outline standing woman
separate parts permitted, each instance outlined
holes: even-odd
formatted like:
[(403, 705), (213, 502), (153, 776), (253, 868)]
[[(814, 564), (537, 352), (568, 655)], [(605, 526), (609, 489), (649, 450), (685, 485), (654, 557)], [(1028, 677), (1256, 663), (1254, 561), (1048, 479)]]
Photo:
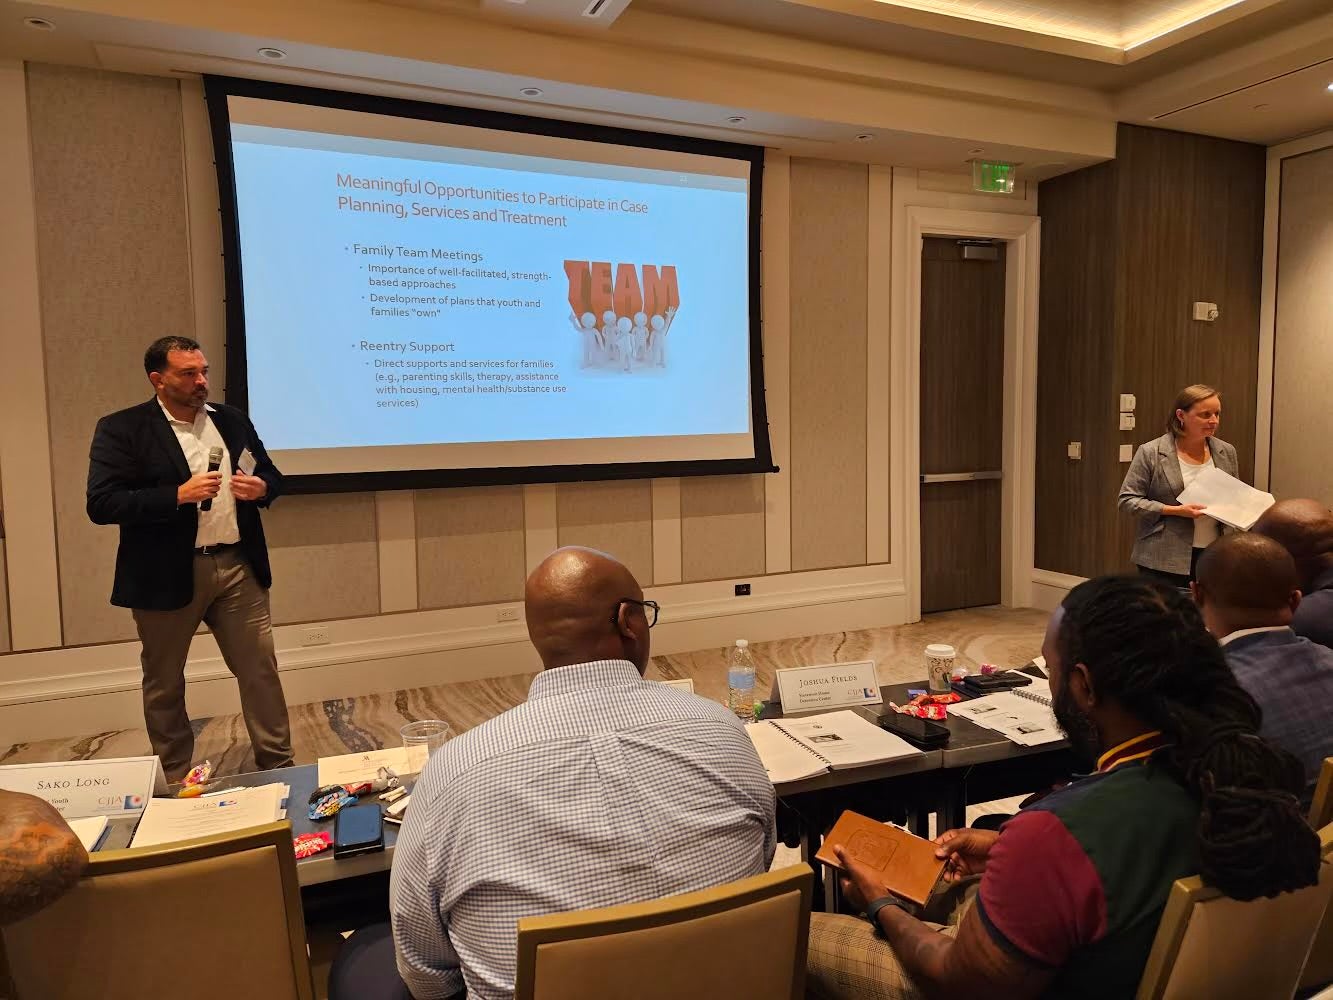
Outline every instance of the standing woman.
[(1178, 503), (1177, 498), (1202, 470), (1213, 466), (1234, 477), (1238, 472), (1236, 448), (1215, 437), (1221, 414), (1221, 402), (1216, 388), (1196, 383), (1179, 393), (1167, 424), (1168, 433), (1139, 447), (1121, 487), (1117, 508), (1138, 518), (1138, 530), (1131, 557), (1140, 572), (1182, 588), (1191, 582), (1199, 555), (1219, 534), (1219, 523), (1206, 515), (1204, 505)]

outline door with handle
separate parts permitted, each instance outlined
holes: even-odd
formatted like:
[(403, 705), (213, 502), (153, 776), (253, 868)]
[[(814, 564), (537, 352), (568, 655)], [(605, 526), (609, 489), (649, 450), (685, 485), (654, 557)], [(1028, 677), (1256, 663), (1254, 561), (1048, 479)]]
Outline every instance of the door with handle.
[(920, 428), (921, 483), (920, 512), (922, 612), (999, 604), (1001, 597), (1001, 557), (1005, 248), (1001, 242), (979, 253), (973, 244), (947, 238), (926, 238), (922, 250)]

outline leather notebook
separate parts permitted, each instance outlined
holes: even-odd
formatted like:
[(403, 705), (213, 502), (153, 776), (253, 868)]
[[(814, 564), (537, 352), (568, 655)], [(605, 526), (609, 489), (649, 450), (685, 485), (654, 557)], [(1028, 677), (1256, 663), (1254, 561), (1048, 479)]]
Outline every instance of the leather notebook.
[(826, 836), (816, 856), (819, 861), (842, 871), (842, 866), (833, 851), (839, 845), (853, 858), (881, 874), (887, 887), (895, 894), (920, 906), (924, 905), (940, 881), (946, 862), (935, 857), (936, 844), (890, 825), (886, 825), (851, 811), (844, 811)]

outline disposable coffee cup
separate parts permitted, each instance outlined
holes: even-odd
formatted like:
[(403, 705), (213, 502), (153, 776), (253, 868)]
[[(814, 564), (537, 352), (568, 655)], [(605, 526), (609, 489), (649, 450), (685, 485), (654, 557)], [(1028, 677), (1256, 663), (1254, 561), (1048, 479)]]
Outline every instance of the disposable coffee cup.
[(926, 647), (925, 654), (929, 687), (931, 691), (942, 692), (949, 691), (956, 654), (955, 648), (947, 644), (931, 644)]

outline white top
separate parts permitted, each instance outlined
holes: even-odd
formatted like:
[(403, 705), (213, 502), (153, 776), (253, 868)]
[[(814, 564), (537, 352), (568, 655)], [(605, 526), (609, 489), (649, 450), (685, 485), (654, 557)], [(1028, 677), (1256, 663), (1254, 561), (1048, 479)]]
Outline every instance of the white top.
[[(1193, 548), (1205, 548), (1219, 536), (1219, 523), (1211, 517), (1204, 515), (1194, 520)], [(1203, 464), (1194, 464), (1187, 461), (1177, 453), (1178, 460), (1184, 485), (1186, 490), (1204, 469), (1214, 468), (1214, 463), (1210, 448)]]
[(230, 491), (231, 463), (230, 456), (222, 436), (209, 416), (212, 406), (207, 404), (198, 411), (193, 422), (175, 420), (159, 399), (159, 404), (181, 447), (192, 475), (207, 472), (209, 451), (215, 447), (222, 448), (223, 459), (219, 470), (222, 474), (221, 488), (208, 511), (199, 510), (195, 547), (237, 543), (240, 537), (236, 514), (235, 499)]

